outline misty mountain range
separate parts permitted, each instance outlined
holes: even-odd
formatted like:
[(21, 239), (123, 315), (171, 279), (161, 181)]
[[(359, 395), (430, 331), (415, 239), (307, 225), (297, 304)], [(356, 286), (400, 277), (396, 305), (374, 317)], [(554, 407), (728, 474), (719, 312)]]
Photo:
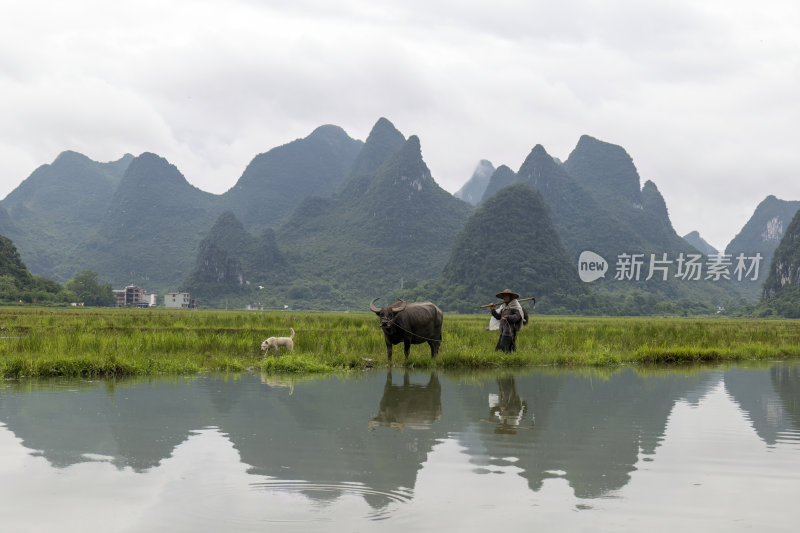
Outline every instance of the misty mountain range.
[(561, 311), (596, 305), (598, 295), (630, 300), (632, 293), (648, 294), (648, 302), (702, 300), (717, 306), (727, 299), (754, 298), (759, 292), (771, 257), (799, 204), (767, 197), (725, 252), (761, 253), (765, 258), (758, 281), (750, 286), (653, 280), (626, 287), (607, 278), (587, 286), (577, 279), (577, 256), (589, 249), (611, 260), (622, 252), (682, 254), (709, 253), (698, 234), (682, 238), (675, 233), (663, 197), (651, 180), (642, 185), (631, 156), (621, 147), (584, 135), (563, 164), (538, 144), (523, 159), (517, 171), (483, 160), (455, 196), (440, 188), (421, 156), (421, 140), (413, 135), (407, 138), (383, 117), (377, 121), (365, 142), (351, 138), (339, 126), (323, 125), (305, 137), (255, 156), (233, 188), (218, 196), (191, 186), (176, 167), (157, 154), (126, 155), (114, 162), (99, 163), (69, 150), (36, 170), (0, 203), (0, 233), (12, 239), (29, 271), (63, 283), (82, 270), (93, 270), (116, 288), (135, 283), (154, 293), (189, 289), (206, 307), (257, 302), (269, 307), (293, 306), (329, 309), (364, 308), (372, 297), (437, 297), (459, 310), (512, 284), (535, 294)]

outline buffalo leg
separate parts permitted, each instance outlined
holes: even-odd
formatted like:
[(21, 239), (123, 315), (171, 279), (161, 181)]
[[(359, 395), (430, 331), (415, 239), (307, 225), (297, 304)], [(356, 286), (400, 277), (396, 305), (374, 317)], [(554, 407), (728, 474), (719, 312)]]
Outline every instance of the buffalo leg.
[(387, 341), (386, 344), (387, 349), (387, 353), (388, 361), (391, 362), (392, 358), (392, 352), (393, 350), (392, 345), (391, 343)]
[(428, 341), (429, 347), (430, 345), (431, 355), (432, 359), (435, 359), (437, 354), (438, 354), (439, 348), (441, 341)]
[(409, 357), (410, 349), (411, 344), (409, 340), (404, 340), (404, 351), (406, 362), (408, 358)]

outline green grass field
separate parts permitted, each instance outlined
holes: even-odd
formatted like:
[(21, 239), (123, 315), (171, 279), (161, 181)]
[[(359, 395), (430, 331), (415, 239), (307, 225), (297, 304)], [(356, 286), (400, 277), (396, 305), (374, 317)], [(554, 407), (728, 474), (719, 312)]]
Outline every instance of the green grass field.
[[(0, 308), (0, 376), (7, 378), (58, 376), (89, 377), (255, 371), (270, 373), (302, 373), (333, 372), (388, 366), (383, 336), (373, 313), (213, 311), (201, 310), (64, 308)], [(494, 351), (498, 333), (486, 331), (487, 315), (445, 315), (442, 348), (435, 362), (430, 359), (428, 344), (414, 345), (407, 365), (417, 368), (469, 369), (547, 366), (610, 366), (626, 364), (680, 364), (791, 358), (800, 356), (800, 322), (787, 320), (664, 318), (575, 317), (531, 316), (531, 323), (520, 332), (517, 352), (509, 355)], [(263, 357), (260, 342), (269, 335), (287, 336), (291, 326), (296, 332), (294, 353)], [(393, 365), (405, 365), (402, 344), (394, 346)]]

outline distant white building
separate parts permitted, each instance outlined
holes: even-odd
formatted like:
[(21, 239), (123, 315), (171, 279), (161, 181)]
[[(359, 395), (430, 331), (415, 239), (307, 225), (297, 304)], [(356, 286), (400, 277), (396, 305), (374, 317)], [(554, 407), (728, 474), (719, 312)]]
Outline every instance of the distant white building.
[(166, 294), (164, 300), (164, 304), (166, 308), (194, 308), (198, 306), (196, 300), (191, 299), (190, 293), (182, 292), (172, 292)]
[(149, 307), (155, 305), (155, 295), (149, 293), (142, 288), (134, 285), (130, 285), (122, 289), (112, 291), (116, 298), (116, 305), (119, 307)]

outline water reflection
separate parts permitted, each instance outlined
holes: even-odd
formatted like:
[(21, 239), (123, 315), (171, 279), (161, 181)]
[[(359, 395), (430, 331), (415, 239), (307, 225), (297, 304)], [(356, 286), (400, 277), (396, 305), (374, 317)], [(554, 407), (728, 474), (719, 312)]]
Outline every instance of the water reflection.
[(156, 465), (171, 454), (175, 447), (186, 440), (193, 430), (213, 425), (215, 417), (205, 416), (211, 411), (207, 397), (198, 395), (193, 389), (191, 380), (145, 380), (130, 384), (113, 382), (83, 382), (54, 380), (13, 384), (4, 389), (0, 402), (0, 419), (22, 440), (24, 445), (44, 457), (55, 467), (64, 467), (89, 460), (92, 455), (107, 457), (119, 468), (129, 467), (137, 471), (143, 471)]
[(386, 426), (396, 429), (430, 429), (432, 424), (440, 419), (442, 411), (441, 398), (441, 387), (437, 373), (432, 372), (426, 385), (412, 384), (409, 371), (404, 372), (402, 385), (393, 385), (392, 371), (388, 371), (383, 393), (380, 402), (377, 415), (369, 423), (370, 427)]
[(519, 434), (516, 439), (499, 438), (495, 429), (478, 428), (481, 446), (469, 446), (467, 451), (476, 465), (501, 466), (510, 455), (533, 491), (540, 490), (544, 481), (554, 477), (565, 478), (579, 498), (594, 498), (608, 494), (626, 485), (641, 454), (653, 454), (663, 434), (669, 413), (677, 400), (701, 396), (720, 376), (712, 372), (702, 372), (686, 375), (665, 372), (643, 377), (629, 369), (604, 376), (566, 372), (540, 372), (505, 382), (501, 389), (509, 399), (523, 397), (536, 415), (534, 431)]
[(777, 365), (770, 368), (770, 375), (774, 386), (780, 400), (780, 405), (788, 416), (791, 423), (792, 427), (796, 429), (800, 428), (800, 366), (796, 365), (791, 366), (787, 365)]
[(517, 391), (514, 376), (502, 376), (497, 379), (499, 394), (489, 394), (489, 418), (483, 420), (495, 424), (494, 433), (501, 433), (514, 434), (519, 429), (530, 429), (533, 425), (533, 418), (526, 420), (528, 409), (527, 401), (521, 399)]
[[(800, 443), (800, 365), (776, 365), (761, 368), (697, 369), (682, 371), (649, 371), (579, 372), (544, 370), (522, 374), (478, 375), (403, 373), (400, 380), (390, 372), (299, 381), (253, 376), (110, 382), (50, 381), (0, 384), (0, 432), (9, 433), (5, 446), (14, 452), (0, 458), (0, 468), (10, 472), (23, 456), (43, 458), (57, 471), (88, 464), (112, 465), (125, 478), (155, 479), (179, 456), (200, 448), (203, 441), (228, 450), (224, 465), (208, 459), (209, 451), (182, 457), (183, 469), (239, 469), (249, 490), (262, 494), (289, 493), (330, 509), (354, 498), (367, 506), (369, 518), (386, 518), (400, 505), (419, 504), (421, 475), (437, 470), (443, 458), (467, 461), (472, 470), (458, 482), (472, 484), (477, 492), (496, 484), (487, 474), (519, 480), (528, 496), (546, 493), (546, 487), (563, 486), (588, 509), (587, 501), (607, 497), (623, 498), (634, 474), (656, 461), (674, 417), (705, 404), (708, 395), (722, 390), (740, 410), (740, 416), (764, 444), (775, 446), (783, 442)], [(0, 494), (12, 490), (0, 481)]]
[(795, 407), (798, 392), (796, 384), (792, 384), (790, 380), (800, 378), (789, 369), (775, 367), (767, 371), (760, 369), (737, 368), (726, 371), (724, 378), (725, 390), (740, 407), (761, 439), (769, 445), (774, 445), (785, 432), (793, 427), (797, 428), (797, 418), (792, 418), (792, 411)]

